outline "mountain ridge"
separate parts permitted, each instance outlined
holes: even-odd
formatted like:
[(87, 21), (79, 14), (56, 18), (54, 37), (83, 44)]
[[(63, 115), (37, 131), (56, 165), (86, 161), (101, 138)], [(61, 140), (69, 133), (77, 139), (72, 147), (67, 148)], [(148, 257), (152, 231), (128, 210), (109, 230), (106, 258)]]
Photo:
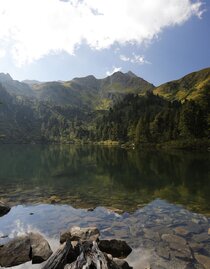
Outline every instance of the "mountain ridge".
[(184, 76), (179, 79), (167, 82), (157, 87), (153, 90), (154, 94), (158, 94), (158, 95), (163, 97), (170, 101), (175, 100), (183, 101), (187, 99), (188, 100), (192, 100), (201, 99), (205, 96), (209, 94), (210, 94), (210, 68), (206, 68), (198, 71), (195, 71)]
[(56, 105), (60, 105), (83, 106), (87, 108), (99, 110), (108, 109), (115, 103), (123, 99), (125, 95), (129, 93), (138, 94), (145, 94), (147, 90), (152, 90), (155, 86), (132, 73), (130, 70), (128, 73), (117, 72), (109, 76), (102, 79), (98, 79), (91, 75), (84, 77), (76, 77), (68, 81), (55, 81), (41, 82), (33, 80), (27, 80), (20, 82), (12, 79), (9, 74), (2, 75), (2, 80), (0, 74), (0, 81), (7, 91), (12, 94), (34, 98), (38, 99), (39, 101), (50, 102)]
[(64, 81), (45, 82), (31, 86), (11, 79), (10, 75), (5, 75), (0, 83), (0, 135), (2, 143), (75, 143), (113, 141), (120, 143), (130, 143), (131, 145), (167, 143), (178, 143), (181, 147), (201, 145), (206, 149), (210, 144), (210, 86), (209, 82), (210, 74), (210, 69), (205, 69), (187, 75), (181, 79), (164, 84), (156, 88), (151, 84), (141, 78), (135, 76), (131, 73), (118, 72), (103, 79), (96, 79), (93, 75), (82, 78), (75, 78), (69, 81)]

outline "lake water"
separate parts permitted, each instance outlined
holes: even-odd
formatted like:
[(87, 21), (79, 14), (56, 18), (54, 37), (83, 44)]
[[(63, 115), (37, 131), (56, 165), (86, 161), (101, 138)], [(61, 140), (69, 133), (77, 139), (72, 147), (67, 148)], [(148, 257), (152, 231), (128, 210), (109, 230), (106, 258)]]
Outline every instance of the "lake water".
[[(119, 148), (85, 146), (81, 147), (72, 145), (64, 146), (16, 145), (0, 145), (0, 199), (13, 206), (11, 211), (0, 219), (0, 236), (6, 235), (13, 237), (26, 231), (39, 231), (47, 237), (53, 249), (57, 248), (60, 231), (74, 225), (78, 225), (83, 227), (96, 225), (101, 231), (102, 238), (113, 238), (124, 239), (132, 246), (134, 250), (128, 259), (135, 269), (142, 269), (154, 263), (152, 268), (189, 268), (210, 268), (210, 248), (210, 236), (208, 236), (210, 208), (210, 153), (204, 153), (175, 151), (171, 152), (159, 151), (146, 151), (126, 150)], [(178, 250), (171, 248), (170, 242), (165, 242), (162, 237), (165, 233), (185, 237), (187, 247)], [(29, 263), (15, 268), (42, 268)], [(194, 249), (195, 243), (201, 246)], [(168, 257), (160, 252), (169, 253)], [(87, 211), (88, 207), (95, 210)]]

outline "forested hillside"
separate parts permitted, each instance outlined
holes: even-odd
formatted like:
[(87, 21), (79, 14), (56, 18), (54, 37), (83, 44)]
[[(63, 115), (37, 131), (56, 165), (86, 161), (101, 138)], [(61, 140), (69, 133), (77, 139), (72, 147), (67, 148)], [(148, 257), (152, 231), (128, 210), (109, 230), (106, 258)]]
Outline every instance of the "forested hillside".
[(182, 103), (179, 101), (168, 101), (150, 92), (148, 92), (145, 96), (129, 95), (120, 103), (114, 106), (109, 112), (97, 125), (97, 133), (96, 140), (110, 140), (133, 143), (134, 145), (147, 144), (159, 144), (167, 142), (175, 142), (174, 146), (185, 147), (196, 147), (195, 143), (203, 144), (210, 143), (206, 141), (210, 138), (210, 98), (205, 100), (205, 102), (197, 102), (190, 100)]
[(176, 147), (195, 147), (199, 145), (209, 146), (210, 132), (210, 68), (190, 74), (179, 80), (167, 83), (156, 88), (150, 83), (138, 77), (131, 72), (125, 73), (118, 72), (104, 79), (99, 80), (92, 76), (78, 78), (65, 82), (48, 82), (28, 81), (22, 82), (14, 81), (9, 75), (0, 74), (0, 135), (2, 143), (83, 143), (87, 142), (102, 143), (108, 143), (112, 142), (130, 145), (139, 145), (170, 144)]

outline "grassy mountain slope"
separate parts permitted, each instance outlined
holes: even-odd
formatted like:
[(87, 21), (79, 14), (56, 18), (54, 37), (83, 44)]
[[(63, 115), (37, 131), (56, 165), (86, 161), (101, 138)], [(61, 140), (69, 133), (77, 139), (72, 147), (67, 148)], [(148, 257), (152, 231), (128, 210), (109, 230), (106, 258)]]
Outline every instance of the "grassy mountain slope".
[(0, 136), (4, 135), (3, 143), (49, 143), (67, 143), (92, 141), (96, 142), (109, 140), (138, 145), (144, 143), (154, 144), (176, 142), (193, 145), (201, 141), (208, 145), (210, 137), (210, 69), (205, 69), (186, 76), (179, 80), (166, 83), (154, 89), (154, 86), (130, 72), (126, 73), (118, 72), (104, 79), (96, 79), (93, 75), (64, 82), (62, 81), (39, 83), (34, 82), (28, 84), (15, 81), (8, 75), (0, 74)]
[(137, 76), (130, 71), (127, 73), (117, 72), (112, 75), (100, 80), (99, 95), (98, 105), (97, 108), (100, 109), (107, 109), (112, 105), (123, 100), (124, 97), (128, 94), (137, 94), (142, 95), (149, 91), (153, 90), (154, 86), (143, 79)]
[(191, 73), (178, 80), (173, 81), (165, 83), (154, 89), (154, 94), (157, 94), (169, 100), (175, 100), (184, 101), (185, 99), (190, 100), (201, 100), (206, 97), (210, 95), (210, 68), (206, 68), (206, 69)]
[(59, 81), (57, 82), (50, 82), (35, 84), (31, 85), (39, 100), (45, 101), (49, 101), (55, 104), (62, 105), (82, 106), (91, 109), (101, 110), (105, 109), (109, 109), (112, 104), (123, 99), (124, 96), (129, 93), (140, 94), (144, 94), (147, 90), (151, 90), (155, 87), (146, 81), (136, 76), (132, 72), (127, 73), (117, 72), (112, 75), (106, 78), (102, 79), (97, 79), (93, 76), (89, 76), (81, 78), (74, 78), (73, 80), (64, 82)]

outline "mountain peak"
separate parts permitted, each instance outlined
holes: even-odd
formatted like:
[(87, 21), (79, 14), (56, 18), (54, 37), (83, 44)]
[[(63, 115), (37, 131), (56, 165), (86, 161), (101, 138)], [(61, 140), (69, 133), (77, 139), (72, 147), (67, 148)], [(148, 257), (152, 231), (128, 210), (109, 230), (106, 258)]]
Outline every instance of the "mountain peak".
[(9, 73), (4, 74), (6, 73), (0, 73), (0, 81), (9, 81), (13, 80)]
[(81, 77), (76, 77), (72, 79), (75, 80), (85, 80), (89, 81), (92, 80), (96, 80), (96, 78), (92, 75), (87, 75), (89, 76)]
[(126, 72), (128, 73), (124, 73), (130, 76), (131, 77), (136, 77), (138, 76), (131, 71)]

